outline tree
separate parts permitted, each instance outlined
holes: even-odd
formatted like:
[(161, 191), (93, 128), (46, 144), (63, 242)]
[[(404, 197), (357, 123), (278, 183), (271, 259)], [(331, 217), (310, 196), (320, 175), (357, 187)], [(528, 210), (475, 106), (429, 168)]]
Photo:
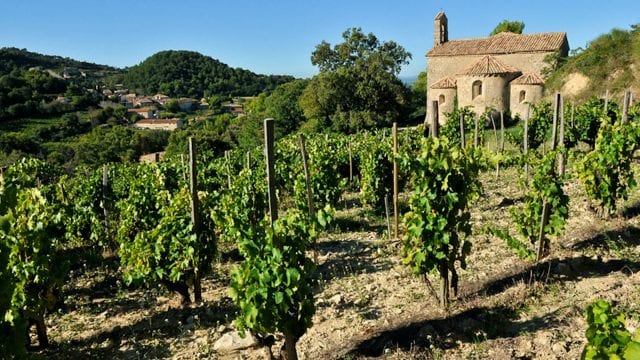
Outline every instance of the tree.
[(410, 118), (413, 120), (418, 120), (423, 121), (426, 115), (427, 83), (427, 71), (423, 71), (419, 73), (418, 77), (415, 82), (411, 86), (411, 113)]
[(305, 116), (309, 119), (316, 119), (322, 126), (331, 127), (336, 130), (350, 132), (360, 129), (388, 125), (402, 114), (409, 100), (409, 91), (397, 77), (403, 65), (407, 64), (412, 55), (401, 46), (392, 41), (381, 43), (376, 36), (370, 33), (365, 35), (360, 28), (352, 28), (343, 33), (344, 42), (333, 46), (324, 41), (317, 45), (311, 57), (312, 64), (319, 67), (320, 73), (312, 79), (303, 94), (300, 103)]
[(265, 99), (265, 108), (266, 116), (274, 118), (279, 136), (283, 136), (296, 130), (301, 123), (305, 120), (304, 114), (299, 103), (300, 98), (309, 81), (307, 80), (295, 80), (295, 81), (280, 85)]
[(510, 21), (505, 19), (496, 26), (490, 34), (492, 36), (502, 32), (509, 32), (517, 34), (522, 34), (525, 26), (524, 22), (518, 21)]

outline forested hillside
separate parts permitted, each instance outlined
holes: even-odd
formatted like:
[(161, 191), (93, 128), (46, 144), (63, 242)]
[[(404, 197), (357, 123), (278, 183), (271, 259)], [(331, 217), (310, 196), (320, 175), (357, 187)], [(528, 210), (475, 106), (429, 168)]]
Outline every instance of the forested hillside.
[(239, 68), (232, 68), (217, 60), (193, 51), (176, 51), (170, 50), (156, 53), (141, 63), (130, 68), (119, 80), (130, 89), (138, 90), (147, 94), (154, 94), (159, 92), (172, 97), (192, 97), (196, 98), (207, 97), (214, 95), (233, 96), (247, 96), (256, 95), (267, 90), (271, 90), (280, 84), (293, 80), (292, 76), (259, 75), (247, 70)]
[(25, 70), (34, 67), (40, 67), (44, 69), (61, 69), (65, 67), (71, 67), (97, 71), (116, 70), (115, 68), (109, 66), (96, 64), (82, 61), (78, 61), (67, 57), (45, 55), (13, 47), (7, 47), (5, 48), (0, 48), (0, 74), (7, 73), (15, 69), (20, 69)]

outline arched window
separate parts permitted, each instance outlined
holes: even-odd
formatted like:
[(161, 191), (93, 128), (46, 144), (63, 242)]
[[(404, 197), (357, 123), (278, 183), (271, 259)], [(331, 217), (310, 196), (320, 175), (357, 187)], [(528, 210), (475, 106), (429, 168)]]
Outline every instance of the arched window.
[(439, 105), (443, 105), (444, 104), (446, 99), (445, 98), (444, 94), (440, 94), (438, 100)]
[(482, 82), (479, 80), (477, 80), (473, 82), (472, 87), (472, 99), (474, 99), (477, 97), (482, 95), (482, 90), (483, 92), (482, 86)]
[(525, 90), (521, 90), (519, 93), (519, 101), (520, 103), (524, 103), (526, 99), (526, 92)]

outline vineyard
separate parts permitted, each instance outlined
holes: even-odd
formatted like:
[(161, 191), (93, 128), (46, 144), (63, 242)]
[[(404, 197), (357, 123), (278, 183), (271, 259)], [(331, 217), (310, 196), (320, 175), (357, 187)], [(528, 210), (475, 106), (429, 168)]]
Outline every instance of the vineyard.
[(440, 129), (437, 118), (428, 130), (423, 127), (342, 134), (291, 135), (273, 142), (273, 120), (265, 120), (265, 146), (246, 152), (231, 150), (221, 157), (190, 138), (189, 153), (153, 163), (111, 163), (99, 168), (77, 168), (72, 175), (40, 160), (24, 159), (2, 170), (0, 183), (0, 352), (4, 357), (91, 358), (266, 358), (282, 356), (288, 359), (371, 358), (603, 358), (612, 354), (624, 359), (640, 359), (640, 195), (636, 192), (639, 165), (636, 151), (640, 142), (640, 105), (597, 99), (566, 107), (558, 94), (553, 102), (533, 105), (527, 118), (507, 130), (502, 116), (475, 115), (465, 108), (454, 111)]

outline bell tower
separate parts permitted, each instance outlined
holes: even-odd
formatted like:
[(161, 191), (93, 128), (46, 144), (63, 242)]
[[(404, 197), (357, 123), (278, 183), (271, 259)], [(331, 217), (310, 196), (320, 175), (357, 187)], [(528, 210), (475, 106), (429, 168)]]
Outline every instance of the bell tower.
[(448, 21), (445, 13), (441, 11), (436, 16), (434, 20), (434, 46), (442, 44), (448, 41)]

